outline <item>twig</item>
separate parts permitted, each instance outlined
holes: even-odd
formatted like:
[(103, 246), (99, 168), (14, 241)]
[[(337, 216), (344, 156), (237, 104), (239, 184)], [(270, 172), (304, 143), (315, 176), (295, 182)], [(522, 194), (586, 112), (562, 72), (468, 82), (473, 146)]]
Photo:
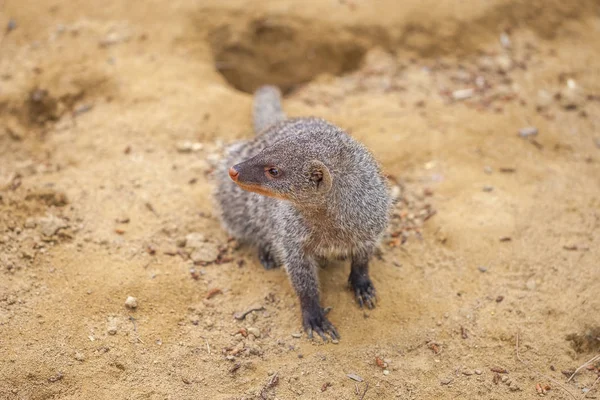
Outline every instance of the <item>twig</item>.
[(207, 349), (209, 355), (211, 355), (211, 350), (207, 339), (205, 338), (206, 345)]
[(516, 334), (516, 355), (519, 361), (526, 365), (530, 368), (537, 374), (554, 383), (555, 384), (567, 393), (574, 399), (577, 400), (577, 399), (566, 387), (556, 380), (540, 372), (536, 369), (527, 361), (521, 358), (519, 348), (520, 336), (518, 331)]
[(366, 381), (366, 386), (364, 391), (363, 392), (361, 398), (360, 396), (360, 400), (363, 400), (367, 391), (369, 387), (369, 383), (367, 382)]
[(568, 383), (578, 372), (589, 364), (597, 360), (598, 359), (600, 359), (600, 354), (598, 354), (591, 359), (587, 361), (582, 365), (576, 369), (566, 382)]
[(591, 386), (589, 390), (583, 394), (583, 395), (580, 399), (582, 400), (592, 391), (594, 387), (600, 380), (600, 376), (598, 376), (598, 377)]

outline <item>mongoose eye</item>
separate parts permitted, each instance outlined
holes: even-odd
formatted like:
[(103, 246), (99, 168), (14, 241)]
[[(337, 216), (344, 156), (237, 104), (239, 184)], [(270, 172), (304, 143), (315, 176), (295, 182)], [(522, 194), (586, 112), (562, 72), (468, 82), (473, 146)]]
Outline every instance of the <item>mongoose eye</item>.
[(267, 170), (267, 172), (268, 174), (273, 177), (278, 177), (280, 174), (280, 172), (277, 168), (273, 167), (272, 167)]

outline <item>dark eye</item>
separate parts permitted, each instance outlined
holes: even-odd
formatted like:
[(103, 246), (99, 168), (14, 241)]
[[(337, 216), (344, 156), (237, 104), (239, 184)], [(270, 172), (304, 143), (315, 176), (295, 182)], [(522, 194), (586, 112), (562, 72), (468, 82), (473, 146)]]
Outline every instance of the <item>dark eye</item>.
[(275, 177), (279, 176), (280, 174), (280, 172), (277, 168), (273, 167), (272, 167), (267, 170), (267, 171), (270, 176)]

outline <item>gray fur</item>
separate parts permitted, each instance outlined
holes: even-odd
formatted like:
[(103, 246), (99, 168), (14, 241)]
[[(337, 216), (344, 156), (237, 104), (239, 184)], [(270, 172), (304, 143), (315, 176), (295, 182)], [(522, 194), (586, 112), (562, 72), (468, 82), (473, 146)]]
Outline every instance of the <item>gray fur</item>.
[[(279, 121), (282, 114), (280, 104), (274, 107), (271, 102), (273, 93), (271, 87), (257, 90), (255, 102), (255, 128), (258, 135), (253, 139), (235, 144), (229, 148), (229, 152), (219, 171), (216, 198), (220, 208), (222, 222), (231, 235), (241, 241), (259, 248), (261, 261), (265, 267), (269, 267), (262, 259), (270, 255), (271, 266), (284, 265), (299, 297), (302, 309), (304, 326), (311, 337), (313, 330), (320, 334), (327, 333), (334, 338), (340, 336), (325, 316), (320, 305), (317, 270), (318, 260), (325, 258), (351, 257), (352, 269), (349, 280), (361, 306), (365, 303), (371, 308), (375, 302), (375, 291), (368, 275), (368, 262), (388, 223), (391, 200), (386, 182), (377, 163), (367, 149), (339, 128), (321, 119), (313, 118), (296, 118)], [(235, 165), (240, 171), (240, 177), (247, 175), (255, 183), (284, 199), (269, 197), (245, 190), (232, 181), (228, 175), (228, 169)], [(263, 166), (275, 165), (283, 172), (281, 179), (260, 179)], [(324, 174), (323, 180), (315, 182), (311, 174), (315, 168)], [(269, 125), (263, 132), (262, 127)]]
[(255, 92), (254, 97), (253, 112), (254, 130), (257, 135), (270, 126), (280, 121), (284, 120), (286, 116), (281, 107), (281, 92), (276, 86), (262, 86)]

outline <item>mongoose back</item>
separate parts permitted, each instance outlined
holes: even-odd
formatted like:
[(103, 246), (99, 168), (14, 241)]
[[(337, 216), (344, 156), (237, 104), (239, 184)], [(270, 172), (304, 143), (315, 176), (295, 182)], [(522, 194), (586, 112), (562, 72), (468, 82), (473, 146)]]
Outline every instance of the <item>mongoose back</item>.
[(269, 269), (283, 265), (300, 300), (303, 327), (311, 339), (314, 331), (325, 340), (327, 334), (333, 339), (339, 339), (338, 331), (328, 320), (320, 302), (317, 268), (320, 260), (330, 258), (351, 258), (349, 283), (360, 306), (374, 307), (376, 300), (375, 289), (369, 275), (369, 261), (388, 223), (391, 200), (386, 182), (375, 159), (367, 149), (335, 125), (318, 118), (287, 118), (282, 110), (280, 90), (272, 86), (263, 86), (256, 91), (254, 99), (254, 126), (256, 136), (250, 140), (236, 143), (229, 148), (227, 156), (219, 171), (216, 195), (223, 224), (232, 236), (257, 248), (259, 260), (265, 268)]

